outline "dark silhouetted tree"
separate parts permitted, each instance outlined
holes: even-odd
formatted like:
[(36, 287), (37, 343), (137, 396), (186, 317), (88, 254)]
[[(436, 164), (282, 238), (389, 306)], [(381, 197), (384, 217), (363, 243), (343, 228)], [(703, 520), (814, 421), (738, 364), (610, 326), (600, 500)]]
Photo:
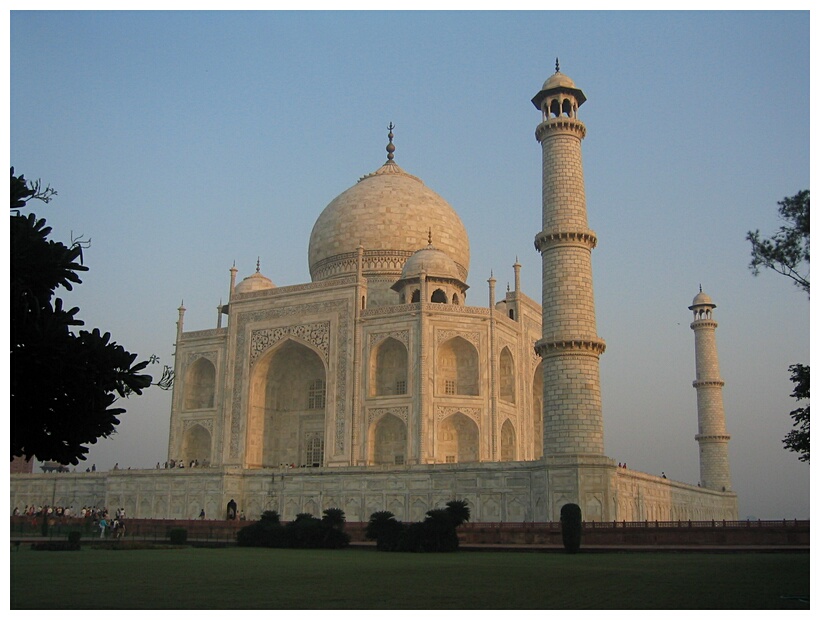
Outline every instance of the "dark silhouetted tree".
[[(759, 275), (760, 267), (765, 267), (788, 277), (809, 296), (810, 292), (809, 266), (810, 258), (810, 190), (802, 190), (792, 197), (788, 197), (778, 203), (780, 217), (786, 223), (769, 239), (760, 239), (759, 230), (747, 233), (747, 238), (752, 244), (752, 259), (750, 267), (755, 275)], [(796, 429), (789, 432), (783, 440), (784, 448), (796, 452), (800, 461), (809, 462), (809, 446), (810, 438), (809, 425), (810, 407), (807, 405), (794, 410), (790, 414)], [(798, 400), (809, 399), (810, 373), (810, 365), (796, 364), (789, 367), (795, 387), (791, 396)]]
[[(793, 420), (793, 424), (796, 428), (788, 433), (783, 441), (786, 449), (796, 452), (799, 456), (799, 461), (810, 462), (810, 408), (808, 404), (793, 410), (790, 414)], [(791, 396), (799, 401), (810, 399), (810, 379), (809, 366), (801, 364), (795, 364), (788, 368), (792, 373), (791, 380), (795, 385)]]
[(752, 244), (750, 268), (755, 275), (759, 275), (761, 266), (786, 276), (808, 295), (810, 291), (809, 273), (810, 251), (810, 190), (803, 190), (794, 196), (785, 198), (778, 203), (780, 218), (785, 222), (771, 238), (761, 239), (759, 230), (747, 232), (747, 238)]
[(82, 244), (75, 242), (69, 246), (48, 239), (52, 229), (33, 214), (21, 215), (18, 210), (28, 207), (32, 199), (46, 203), (57, 193), (49, 187), (42, 188), (39, 182), (28, 183), (22, 175), (16, 177), (12, 167), (10, 228), (11, 340), (10, 344), (11, 374), (11, 457), (19, 456), (76, 464), (88, 453), (87, 445), (112, 434), (124, 409), (113, 406), (118, 398), (132, 393), (139, 394), (151, 384), (152, 376), (141, 373), (149, 361), (135, 363), (136, 357), (99, 330), (72, 332), (72, 328), (84, 325), (77, 317), (78, 308), (65, 309), (61, 299), (54, 297), (58, 288), (69, 290), (82, 282), (78, 274), (88, 269), (82, 263)]

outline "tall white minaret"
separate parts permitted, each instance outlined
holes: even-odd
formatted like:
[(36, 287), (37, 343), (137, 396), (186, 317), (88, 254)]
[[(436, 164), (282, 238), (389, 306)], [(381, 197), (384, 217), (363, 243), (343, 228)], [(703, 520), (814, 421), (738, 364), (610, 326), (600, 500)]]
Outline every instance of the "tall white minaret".
[(535, 246), (542, 256), (542, 337), (536, 344), (536, 350), (543, 359), (543, 403), (544, 457), (603, 456), (603, 426), (600, 387), (599, 357), (605, 351), (605, 342), (597, 336), (590, 253), (597, 243), (595, 233), (588, 228), (581, 146), (587, 130), (577, 116), (578, 109), (587, 99), (570, 78), (560, 72), (556, 59), (556, 70), (532, 101), (542, 114), (542, 120), (536, 129), (535, 135), (542, 148), (542, 231), (535, 237)]
[(723, 381), (720, 376), (715, 334), (718, 323), (712, 318), (712, 310), (717, 307), (701, 289), (694, 299), (689, 309), (693, 311), (694, 319), (690, 326), (695, 334), (695, 350), (696, 380), (692, 382), (697, 392), (698, 424), (698, 433), (695, 437), (699, 445), (700, 467), (700, 483), (702, 487), (720, 491), (731, 491), (731, 481), (728, 457), (728, 444), (730, 437), (726, 432), (725, 417), (722, 395)]

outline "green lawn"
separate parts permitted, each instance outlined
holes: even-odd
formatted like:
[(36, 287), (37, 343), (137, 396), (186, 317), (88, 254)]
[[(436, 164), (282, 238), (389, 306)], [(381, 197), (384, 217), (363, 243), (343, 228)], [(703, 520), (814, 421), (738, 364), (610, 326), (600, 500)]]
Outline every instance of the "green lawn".
[(809, 605), (787, 597), (809, 594), (809, 554), (590, 553), (462, 552), (450, 554), (385, 553), (359, 549), (328, 551), (233, 548), (219, 549), (193, 548), (119, 551), (85, 548), (78, 552), (32, 551), (25, 545), (10, 554), (10, 597), (12, 609), (335, 609), (451, 609), (530, 608), (653, 609), (664, 608), (809, 609)]

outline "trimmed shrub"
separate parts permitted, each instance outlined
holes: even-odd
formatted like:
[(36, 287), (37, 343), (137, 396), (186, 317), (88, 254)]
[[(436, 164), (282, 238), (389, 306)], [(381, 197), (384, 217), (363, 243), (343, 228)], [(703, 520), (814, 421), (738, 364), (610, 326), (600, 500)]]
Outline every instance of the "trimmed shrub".
[(577, 504), (569, 503), (561, 507), (560, 517), (563, 545), (567, 553), (576, 553), (580, 550), (582, 525), (582, 515), (580, 507)]
[(173, 528), (169, 530), (169, 539), (172, 544), (185, 544), (187, 541), (187, 528)]
[(295, 520), (283, 526), (279, 520), (279, 515), (274, 511), (264, 512), (260, 521), (243, 528), (237, 533), (237, 543), (242, 546), (285, 548), (342, 548), (349, 545), (350, 537), (343, 531), (344, 521), (344, 513), (339, 509), (327, 509), (325, 513), (326, 518), (319, 519), (307, 513), (301, 513), (296, 516)]
[(81, 531), (70, 531), (67, 537), (69, 543), (80, 545), (79, 544), (81, 537)]
[(366, 538), (376, 541), (377, 549), (383, 551), (393, 551), (398, 550), (399, 541), (405, 528), (403, 524), (395, 519), (394, 514), (389, 511), (378, 511), (371, 514), (365, 533)]

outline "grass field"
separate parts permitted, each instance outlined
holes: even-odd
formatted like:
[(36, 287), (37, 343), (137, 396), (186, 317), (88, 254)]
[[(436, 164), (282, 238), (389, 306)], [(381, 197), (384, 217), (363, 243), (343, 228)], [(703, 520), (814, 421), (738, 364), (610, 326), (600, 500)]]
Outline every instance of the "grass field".
[(215, 549), (194, 548), (117, 551), (87, 548), (72, 552), (33, 551), (24, 546), (10, 553), (10, 609), (565, 609), (809, 609), (809, 604), (790, 597), (809, 595), (809, 554), (591, 553), (461, 552), (450, 554), (385, 553), (360, 549), (329, 551), (235, 548)]

